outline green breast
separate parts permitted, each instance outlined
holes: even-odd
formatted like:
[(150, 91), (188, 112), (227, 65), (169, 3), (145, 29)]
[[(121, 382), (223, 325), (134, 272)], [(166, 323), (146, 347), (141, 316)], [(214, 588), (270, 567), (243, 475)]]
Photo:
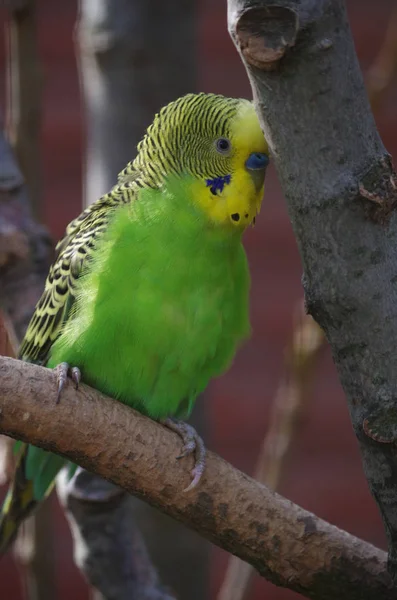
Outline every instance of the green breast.
[(53, 348), (49, 367), (64, 361), (80, 367), (83, 381), (155, 418), (190, 412), (194, 399), (206, 386), (211, 378), (220, 374), (229, 366), (238, 345), (249, 333), (248, 304), (249, 277), (246, 259), (240, 237), (212, 227), (186, 200), (186, 184), (174, 183), (165, 191), (144, 191), (133, 205), (123, 206), (118, 210), (86, 274), (80, 278), (80, 287), (73, 313)]

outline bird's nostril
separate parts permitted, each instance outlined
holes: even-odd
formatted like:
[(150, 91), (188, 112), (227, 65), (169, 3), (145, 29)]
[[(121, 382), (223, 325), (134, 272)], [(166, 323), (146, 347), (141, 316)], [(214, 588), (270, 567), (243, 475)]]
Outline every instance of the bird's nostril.
[(233, 213), (231, 216), (232, 220), (236, 222), (238, 222), (240, 220), (240, 216), (239, 213)]
[(249, 216), (247, 212), (245, 215), (245, 218), (248, 218)]

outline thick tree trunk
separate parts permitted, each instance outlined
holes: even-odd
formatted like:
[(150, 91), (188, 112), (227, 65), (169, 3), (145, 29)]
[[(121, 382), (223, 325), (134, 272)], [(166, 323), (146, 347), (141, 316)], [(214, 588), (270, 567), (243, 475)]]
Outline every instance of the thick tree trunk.
[(135, 155), (137, 144), (156, 113), (162, 106), (184, 94), (196, 91), (196, 9), (194, 0), (171, 0), (165, 3), (154, 0), (80, 0), (80, 16), (78, 28), (78, 56), (86, 113), (86, 137), (87, 141), (85, 195), (85, 204), (89, 204), (111, 189), (116, 181), (117, 175)]
[(251, 82), (258, 112), (262, 121), (286, 198), (290, 217), (300, 249), (304, 272), (303, 280), (307, 309), (326, 332), (348, 401), (353, 426), (359, 442), (366, 476), (382, 515), (389, 540), (391, 573), (397, 575), (397, 410), (397, 387), (396, 350), (397, 328), (397, 222), (395, 216), (397, 201), (397, 178), (374, 123), (356, 56), (343, 0), (302, 0), (299, 4), (290, 0), (229, 0), (229, 30), (245, 65)]

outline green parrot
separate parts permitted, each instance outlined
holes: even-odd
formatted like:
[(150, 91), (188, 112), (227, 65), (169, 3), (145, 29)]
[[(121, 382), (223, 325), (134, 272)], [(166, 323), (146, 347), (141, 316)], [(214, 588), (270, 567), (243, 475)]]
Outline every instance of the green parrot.
[[(181, 435), (184, 444), (181, 457), (195, 452), (196, 461), (188, 491), (197, 485), (205, 468), (205, 446), (194, 429), (179, 419), (189, 416), (196, 398), (213, 378), (228, 368), (240, 343), (249, 335), (249, 272), (242, 240), (243, 230), (254, 223), (262, 201), (268, 150), (253, 104), (247, 100), (201, 93), (187, 95), (165, 106), (157, 115), (137, 148), (137, 156), (119, 175), (117, 185), (68, 225), (65, 236), (56, 247), (57, 254), (19, 352), (20, 359), (57, 369), (58, 400), (69, 375), (78, 387), (79, 380), (163, 423)], [(67, 462), (64, 458), (28, 444), (17, 442), (17, 464), (14, 478), (3, 505), (0, 520), (0, 551), (4, 552), (15, 538), (19, 526), (52, 491), (56, 475)]]

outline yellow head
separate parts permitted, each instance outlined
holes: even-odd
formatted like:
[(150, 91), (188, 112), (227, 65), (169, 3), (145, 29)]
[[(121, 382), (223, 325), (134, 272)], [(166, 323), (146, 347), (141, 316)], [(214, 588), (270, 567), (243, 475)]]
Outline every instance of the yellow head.
[(194, 179), (190, 200), (202, 209), (211, 222), (234, 229), (244, 229), (253, 222), (261, 206), (266, 167), (268, 163), (268, 148), (252, 103), (247, 100), (229, 98), (218, 95), (201, 93), (184, 96), (166, 106), (156, 116), (139, 146), (137, 158), (120, 174), (120, 180), (133, 179), (139, 187), (160, 187), (169, 175), (192, 175)]

